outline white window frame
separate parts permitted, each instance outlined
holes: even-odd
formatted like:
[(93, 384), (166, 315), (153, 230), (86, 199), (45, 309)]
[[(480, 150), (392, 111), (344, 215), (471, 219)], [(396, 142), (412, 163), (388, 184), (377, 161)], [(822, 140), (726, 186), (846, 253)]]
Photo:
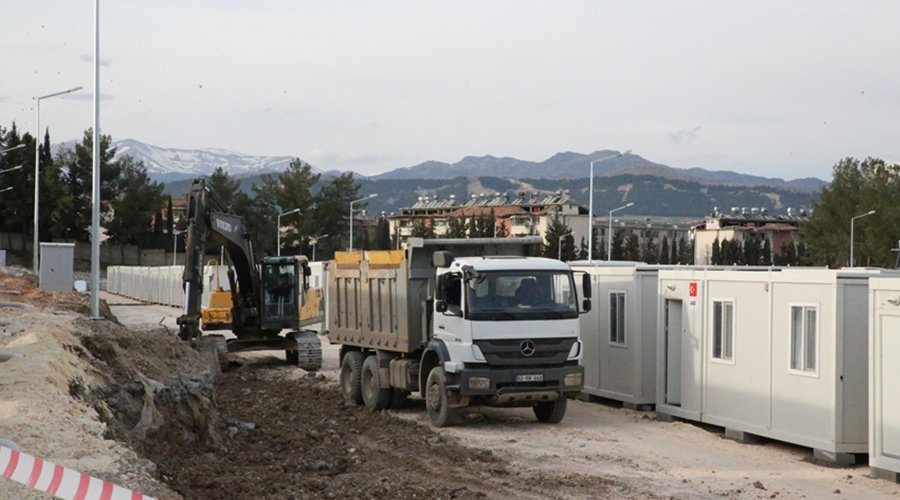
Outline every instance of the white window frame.
[[(821, 363), (820, 351), (821, 317), (820, 313), (821, 309), (819, 303), (799, 302), (790, 302), (788, 305), (788, 357), (787, 361), (788, 371), (790, 374), (814, 378), (819, 378), (819, 367)], [(814, 370), (798, 369), (793, 368), (792, 364), (793, 346), (793, 325), (792, 314), (795, 307), (801, 308), (802, 312), (801, 359), (801, 366), (806, 366), (806, 311), (811, 309), (815, 311), (816, 316), (815, 345), (814, 349), (815, 353), (816, 362)]]
[[(610, 290), (608, 293), (608, 298), (607, 305), (610, 315), (607, 322), (608, 328), (608, 335), (607, 337), (608, 345), (618, 347), (627, 347), (628, 338), (627, 331), (627, 292), (624, 290)], [(611, 305), (610, 303), (612, 296), (622, 294), (622, 313), (621, 317), (622, 329), (622, 342), (613, 339), (612, 322)]]
[[(709, 314), (710, 320), (710, 358), (712, 362), (722, 364), (735, 365), (736, 357), (736, 302), (734, 298), (712, 298)], [(715, 318), (715, 307), (717, 303), (730, 304), (732, 310), (730, 327), (731, 337), (731, 358), (716, 357), (715, 352), (715, 346), (716, 326), (714, 322)], [(723, 337), (723, 351), (724, 349), (724, 335)]]

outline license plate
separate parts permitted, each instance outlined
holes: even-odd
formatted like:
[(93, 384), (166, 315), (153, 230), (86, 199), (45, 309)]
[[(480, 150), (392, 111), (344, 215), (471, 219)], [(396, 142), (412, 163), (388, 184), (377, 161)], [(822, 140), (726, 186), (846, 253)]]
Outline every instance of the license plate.
[(543, 381), (543, 374), (523, 374), (521, 375), (515, 375), (515, 382), (538, 382)]

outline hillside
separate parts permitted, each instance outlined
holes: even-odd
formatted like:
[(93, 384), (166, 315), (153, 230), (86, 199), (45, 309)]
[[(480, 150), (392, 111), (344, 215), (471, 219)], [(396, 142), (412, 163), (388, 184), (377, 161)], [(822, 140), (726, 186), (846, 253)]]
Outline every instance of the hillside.
[[(625, 174), (606, 177), (595, 181), (595, 213), (601, 215), (606, 211), (628, 202), (636, 203), (627, 212), (632, 215), (660, 215), (700, 217), (710, 213), (715, 206), (725, 210), (733, 206), (766, 208), (772, 213), (782, 213), (789, 207), (810, 206), (818, 197), (817, 193), (806, 193), (774, 187), (757, 187), (710, 185), (688, 180), (666, 179), (654, 176)], [(359, 178), (361, 197), (374, 192), (380, 195), (369, 202), (369, 213), (392, 212), (414, 204), (418, 196), (435, 195), (442, 199), (455, 195), (457, 200), (465, 200), (473, 193), (507, 193), (512, 200), (520, 192), (551, 192), (568, 189), (576, 201), (586, 206), (588, 202), (588, 179), (513, 179), (497, 177), (459, 177), (449, 179), (385, 179)], [(168, 183), (165, 192), (177, 195), (187, 193), (191, 181)], [(240, 179), (242, 190), (250, 192), (252, 185), (260, 183), (260, 176), (251, 176)], [(314, 189), (318, 190), (325, 181), (321, 181)]]
[[(399, 168), (372, 177), (376, 179), (449, 179), (460, 176), (498, 177), (560, 179), (572, 179), (588, 177), (590, 161), (615, 155), (617, 151), (604, 150), (586, 154), (571, 152), (558, 153), (540, 162), (527, 161), (509, 157), (499, 158), (492, 156), (467, 156), (455, 164), (430, 161), (410, 167)], [(594, 164), (595, 176), (647, 175), (676, 180), (687, 180), (707, 185), (754, 186), (770, 186), (816, 194), (827, 183), (819, 179), (809, 178), (789, 180), (748, 175), (730, 171), (713, 171), (700, 168), (681, 169), (655, 163), (635, 154), (627, 154)]]

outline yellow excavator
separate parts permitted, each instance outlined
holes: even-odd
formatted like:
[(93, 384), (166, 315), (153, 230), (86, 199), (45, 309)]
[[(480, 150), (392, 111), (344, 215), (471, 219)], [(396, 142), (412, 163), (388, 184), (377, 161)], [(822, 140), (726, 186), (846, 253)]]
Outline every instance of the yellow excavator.
[[(309, 264), (306, 256), (273, 256), (256, 260), (246, 223), (242, 218), (227, 212), (223, 203), (214, 196), (205, 184), (205, 179), (198, 179), (193, 182), (188, 201), (187, 230), (183, 284), (185, 297), (183, 314), (177, 318), (180, 338), (197, 346), (201, 351), (213, 353), (223, 369), (228, 364), (227, 353), (256, 350), (284, 350), (288, 362), (306, 370), (318, 370), (322, 364), (321, 344), (315, 331), (301, 330), (302, 326), (318, 322), (318, 317), (301, 321), (299, 304), (308, 291)], [(229, 260), (228, 278), (230, 291), (226, 292), (219, 287), (215, 299), (211, 300), (211, 306), (219, 306), (204, 315), (202, 309), (202, 295), (204, 284), (203, 256), (209, 239), (221, 245)], [(230, 328), (235, 338), (225, 339), (224, 335), (205, 335), (200, 324), (222, 310), (222, 294), (227, 294), (230, 318), (222, 316), (215, 317), (230, 319)], [(311, 295), (321, 297), (321, 293)]]

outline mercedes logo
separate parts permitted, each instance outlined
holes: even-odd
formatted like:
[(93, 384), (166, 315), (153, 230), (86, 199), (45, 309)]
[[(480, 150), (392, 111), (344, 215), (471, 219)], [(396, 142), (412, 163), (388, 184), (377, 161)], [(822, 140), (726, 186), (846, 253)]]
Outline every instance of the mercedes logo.
[(532, 341), (528, 340), (524, 340), (520, 345), (520, 350), (523, 356), (528, 357), (532, 356), (536, 350), (535, 345)]

